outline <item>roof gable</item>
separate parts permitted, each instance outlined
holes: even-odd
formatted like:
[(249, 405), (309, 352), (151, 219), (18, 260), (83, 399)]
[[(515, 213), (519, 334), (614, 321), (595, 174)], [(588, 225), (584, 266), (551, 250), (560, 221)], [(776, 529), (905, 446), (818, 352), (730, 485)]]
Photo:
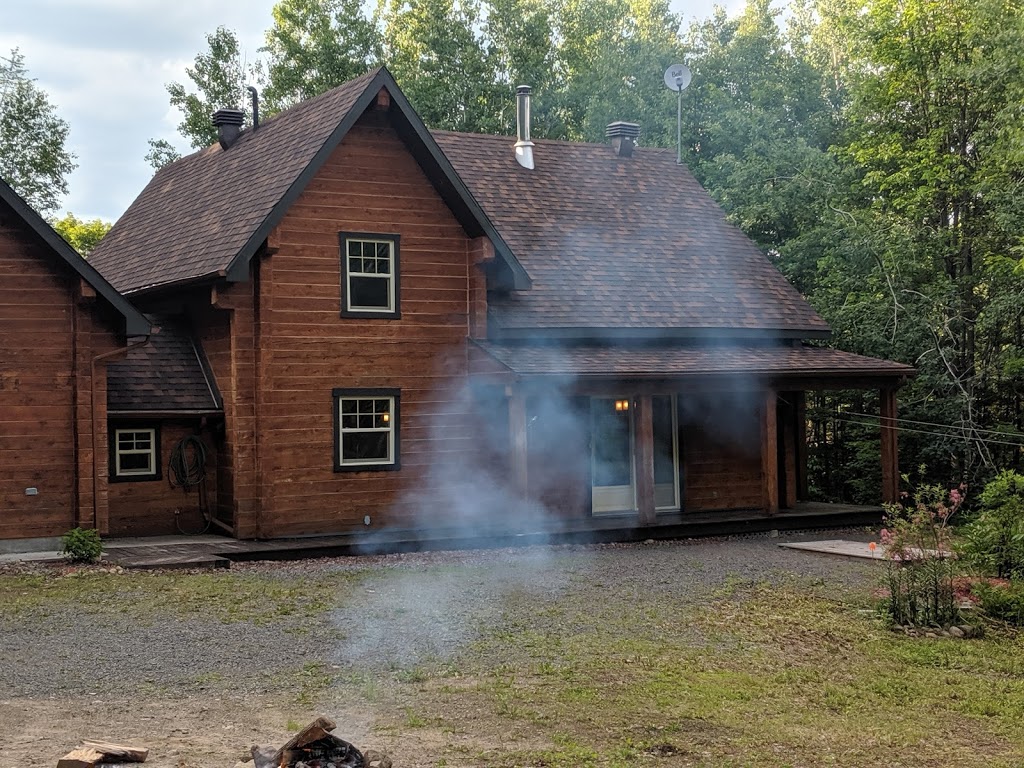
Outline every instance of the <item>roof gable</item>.
[(510, 137), (434, 132), (437, 141), (530, 274), (534, 285), (530, 291), (491, 297), (492, 337), (530, 339), (540, 336), (609, 341), (641, 337), (651, 339), (688, 337), (779, 338), (820, 338), (829, 335), (828, 325), (745, 234), (729, 222), (720, 208), (670, 150), (636, 149), (630, 157), (619, 157), (609, 145), (535, 140), (535, 170), (524, 169), (516, 163)]
[(83, 257), (4, 181), (0, 178), (0, 198), (48, 247), (61, 261), (89, 285), (124, 318), (126, 336), (147, 335), (150, 331), (150, 324), (142, 314), (137, 310)]
[(216, 144), (161, 169), (90, 256), (121, 290), (132, 292), (220, 276), (236, 282), (247, 279), (249, 261), (322, 165), (383, 88), (391, 96), (390, 116), (415, 157), (468, 233), (489, 236), (511, 276), (511, 283), (518, 288), (529, 287), (529, 278), (435, 142), (387, 70), (383, 67), (284, 111), (259, 125), (258, 129), (245, 131), (227, 151)]

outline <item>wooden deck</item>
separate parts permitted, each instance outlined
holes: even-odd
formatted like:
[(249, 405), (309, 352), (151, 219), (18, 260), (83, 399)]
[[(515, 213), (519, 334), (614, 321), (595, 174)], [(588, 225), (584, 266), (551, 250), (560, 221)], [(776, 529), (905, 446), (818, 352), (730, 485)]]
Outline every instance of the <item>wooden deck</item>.
[(654, 526), (636, 527), (634, 515), (561, 522), (555, 526), (516, 531), (507, 528), (467, 529), (394, 530), (341, 535), (263, 540), (241, 540), (207, 535), (190, 539), (175, 537), (108, 541), (104, 558), (107, 562), (129, 568), (192, 568), (229, 567), (232, 561), (287, 559), (449, 549), (466, 549), (563, 543), (588, 543), (683, 538), (790, 530), (876, 525), (881, 519), (882, 507), (811, 503), (801, 503), (770, 517), (757, 509), (698, 514), (674, 513), (659, 515)]

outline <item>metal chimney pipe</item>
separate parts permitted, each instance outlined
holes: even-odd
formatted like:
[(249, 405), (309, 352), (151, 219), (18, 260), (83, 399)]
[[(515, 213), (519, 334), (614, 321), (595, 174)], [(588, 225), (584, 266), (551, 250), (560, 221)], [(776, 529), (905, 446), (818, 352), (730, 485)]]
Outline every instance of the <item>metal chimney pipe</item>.
[(255, 131), (259, 126), (259, 95), (257, 90), (254, 86), (249, 86), (245, 89), (251, 94), (252, 116), (252, 130)]
[(522, 166), (530, 170), (534, 169), (533, 149), (534, 144), (530, 139), (530, 102), (531, 86), (521, 85), (517, 87), (517, 141), (515, 145), (515, 154), (517, 162)]

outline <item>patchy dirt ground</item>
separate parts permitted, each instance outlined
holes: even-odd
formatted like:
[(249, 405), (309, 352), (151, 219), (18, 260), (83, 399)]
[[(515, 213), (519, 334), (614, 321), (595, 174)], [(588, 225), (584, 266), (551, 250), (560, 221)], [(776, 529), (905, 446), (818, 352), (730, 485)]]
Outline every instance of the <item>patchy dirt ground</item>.
[[(879, 565), (779, 549), (768, 537), (627, 545), (563, 546), (237, 565), (226, 573), (55, 572), (38, 567), (0, 571), (0, 765), (51, 766), (83, 737), (148, 745), (155, 767), (230, 766), (247, 757), (251, 744), (279, 744), (320, 713), (338, 721), (337, 734), (360, 747), (386, 751), (400, 766), (753, 765), (870, 765), (887, 756), (893, 765), (1014, 765), (1014, 735), (995, 712), (986, 728), (953, 732), (942, 749), (917, 748), (918, 762), (904, 762), (893, 741), (926, 739), (912, 715), (900, 714), (898, 730), (872, 733), (866, 724), (887, 706), (903, 714), (907, 686), (932, 686), (900, 672), (891, 682), (868, 650), (905, 642), (882, 633), (864, 609), (842, 603), (841, 594), (867, 595), (879, 577)], [(992, 667), (976, 685), (1003, 684), (1005, 701), (1024, 707), (1024, 676), (1001, 656), (976, 662)], [(925, 701), (921, 723), (935, 718), (935, 702)], [(919, 664), (926, 675), (938, 664), (929, 656)], [(859, 665), (871, 670), (868, 679), (849, 671)], [(835, 532), (789, 538), (835, 538)], [(829, 729), (814, 721), (827, 712)]]

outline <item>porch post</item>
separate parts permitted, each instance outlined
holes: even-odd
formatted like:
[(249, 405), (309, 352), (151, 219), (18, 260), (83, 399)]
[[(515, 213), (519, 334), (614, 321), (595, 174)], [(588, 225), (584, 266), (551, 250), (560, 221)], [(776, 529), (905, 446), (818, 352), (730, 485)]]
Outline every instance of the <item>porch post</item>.
[(760, 421), (761, 425), (762, 503), (763, 510), (769, 515), (776, 515), (779, 509), (777, 421), (777, 395), (774, 390), (769, 389), (763, 394)]
[(896, 420), (897, 410), (896, 389), (889, 387), (880, 390), (880, 422), (881, 444), (882, 480), (882, 497), (883, 503), (897, 503), (899, 496), (899, 480), (898, 457), (897, 429)]
[(638, 514), (640, 525), (654, 525), (656, 516), (655, 505), (654, 444), (653, 421), (653, 404), (651, 395), (642, 395), (634, 399), (635, 409), (635, 451), (634, 455)]
[(806, 397), (806, 391), (795, 392), (795, 430), (796, 452), (796, 483), (797, 501), (808, 501), (808, 463), (807, 440)]
[(517, 390), (510, 390), (508, 396), (509, 432), (511, 444), (511, 459), (512, 487), (522, 501), (528, 498), (528, 469), (526, 404), (524, 395)]

